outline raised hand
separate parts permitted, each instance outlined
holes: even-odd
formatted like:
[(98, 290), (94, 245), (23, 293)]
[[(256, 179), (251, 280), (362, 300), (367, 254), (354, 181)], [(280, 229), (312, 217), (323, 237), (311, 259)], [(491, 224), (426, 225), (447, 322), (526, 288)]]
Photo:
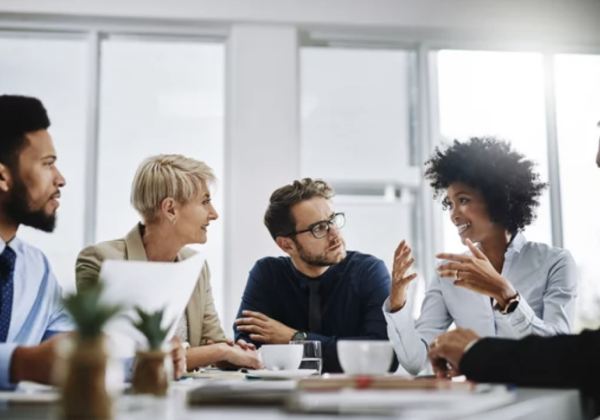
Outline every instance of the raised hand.
[(483, 252), (476, 247), (469, 239), (466, 239), (466, 243), (472, 254), (471, 256), (467, 255), (443, 253), (436, 256), (437, 258), (449, 261), (440, 265), (437, 269), (440, 277), (445, 278), (451, 278), (455, 279), (454, 284), (494, 298), (498, 302), (501, 307), (505, 306), (507, 301), (514, 297), (517, 293), (509, 281), (500, 275), (493, 266)]
[(409, 283), (417, 277), (416, 273), (405, 275), (414, 262), (414, 258), (411, 257), (411, 248), (407, 245), (404, 239), (395, 250), (392, 275), (392, 285), (390, 293), (390, 303), (392, 312), (396, 312), (404, 307), (406, 300), (406, 294)]

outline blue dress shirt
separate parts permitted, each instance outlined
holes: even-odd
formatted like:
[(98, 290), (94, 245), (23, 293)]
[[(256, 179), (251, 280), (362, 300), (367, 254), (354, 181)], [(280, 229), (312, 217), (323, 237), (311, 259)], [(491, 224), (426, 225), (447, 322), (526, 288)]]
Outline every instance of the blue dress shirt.
[[(252, 269), (244, 292), (238, 314), (238, 318), (242, 318), (242, 311), (247, 310), (260, 312), (294, 329), (308, 333), (308, 340), (317, 340), (322, 343), (323, 363), (323, 372), (340, 372), (341, 368), (337, 357), (337, 339), (387, 340), (386, 323), (380, 308), (390, 291), (391, 279), (388, 270), (382, 261), (370, 255), (349, 251), (346, 258), (340, 263), (332, 266), (320, 277), (321, 285), (322, 328), (320, 334), (309, 331), (309, 278), (297, 270), (289, 257), (269, 257), (259, 260)], [(238, 332), (234, 325), (235, 340), (242, 339), (252, 343), (247, 333)], [(258, 347), (262, 343), (255, 343)]]
[(415, 324), (408, 306), (392, 314), (389, 299), (384, 302), (383, 309), (388, 327), (388, 332), (401, 365), (411, 374), (416, 375), (428, 366), (427, 356), (430, 343), (454, 323), (459, 327), (472, 329), (482, 337), (498, 337), (518, 339), (533, 334), (543, 336), (571, 333), (574, 325), (577, 282), (576, 265), (569, 251), (534, 242), (528, 242), (522, 234), (518, 233), (507, 249), (501, 275), (509, 280), (520, 296), (520, 303), (513, 313), (504, 315), (494, 310), (489, 297), (452, 284), (454, 280), (436, 276), (426, 293), (419, 318)]
[(16, 262), (14, 276), (14, 290), (11, 320), (6, 343), (0, 343), (0, 388), (6, 389), (14, 386), (10, 381), (10, 362), (15, 348), (19, 346), (33, 346), (59, 332), (72, 331), (74, 327), (70, 318), (60, 303), (62, 290), (53, 273), (46, 257), (40, 250), (15, 237), (8, 245), (0, 238), (0, 254), (7, 245), (16, 252)]

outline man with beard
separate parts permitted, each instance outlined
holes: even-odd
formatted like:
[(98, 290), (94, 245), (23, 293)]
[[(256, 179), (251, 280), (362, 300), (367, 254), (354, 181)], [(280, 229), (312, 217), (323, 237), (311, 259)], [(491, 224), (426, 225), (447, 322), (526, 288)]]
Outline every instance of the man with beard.
[(20, 225), (26, 225), (47, 232), (54, 231), (60, 191), (66, 182), (56, 166), (56, 154), (51, 136), (47, 130), (50, 124), (45, 108), (39, 100), (27, 97), (0, 95), (0, 388), (10, 388), (20, 381), (27, 380), (45, 383), (50, 382), (55, 338), (50, 338), (59, 333), (73, 329), (70, 319), (60, 304), (62, 290), (53, 273), (46, 257), (41, 251), (17, 238), (16, 233)]
[(332, 188), (323, 181), (306, 178), (276, 190), (270, 198), (270, 204), (265, 214), (264, 223), (277, 244), (290, 257), (266, 257), (257, 262), (250, 273), (235, 324), (236, 340), (243, 339), (258, 346), (262, 344), (286, 344), (292, 341), (316, 340), (321, 342), (323, 357), (323, 372), (340, 372), (341, 368), (337, 356), (336, 342), (340, 339), (387, 340), (386, 322), (380, 309), (390, 290), (391, 278), (383, 262), (375, 257), (354, 251), (346, 252), (345, 243), (340, 230), (345, 224), (345, 215), (334, 211), (331, 200), (334, 194)]
[[(55, 277), (46, 256), (39, 250), (16, 237), (18, 226), (25, 225), (47, 232), (52, 232), (55, 227), (60, 189), (65, 186), (65, 180), (55, 165), (57, 158), (52, 139), (47, 130), (50, 124), (46, 110), (39, 100), (31, 97), (2, 95), (0, 99), (0, 389), (11, 389), (19, 382), (27, 380), (43, 383), (52, 383), (52, 368), (55, 358), (54, 348), (62, 333), (74, 330), (74, 325), (61, 304), (62, 289)], [(185, 365), (185, 353), (179, 339), (173, 339), (171, 352), (176, 376), (182, 375)], [(123, 361), (128, 371), (133, 359)]]

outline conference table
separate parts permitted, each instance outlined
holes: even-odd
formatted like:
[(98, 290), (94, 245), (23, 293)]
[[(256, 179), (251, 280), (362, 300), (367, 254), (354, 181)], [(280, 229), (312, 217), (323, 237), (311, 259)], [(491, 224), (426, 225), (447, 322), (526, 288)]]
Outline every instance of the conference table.
[[(469, 409), (465, 411), (463, 405), (457, 403), (456, 409), (432, 410), (439, 393), (435, 390), (426, 396), (433, 403), (413, 404), (408, 410), (400, 407), (392, 413), (378, 414), (353, 414), (352, 418), (357, 420), (377, 418), (386, 419), (470, 419), (505, 420), (516, 419), (541, 420), (564, 419), (577, 420), (590, 418), (586, 411), (586, 404), (577, 390), (556, 390), (523, 388), (508, 390), (502, 387), (499, 393), (500, 399), (509, 398), (504, 402), (498, 400), (493, 406), (487, 407), (483, 404), (478, 408), (472, 405), (473, 399), (465, 403)], [(343, 417), (351, 413), (342, 411), (336, 414), (291, 412), (281, 407), (215, 406), (189, 405), (189, 395), (200, 387), (211, 386), (211, 380), (187, 379), (172, 383), (168, 397), (162, 398), (146, 396), (122, 395), (115, 400), (115, 420), (136, 420), (146, 419), (169, 420), (215, 419), (238, 420), (271, 420), (333, 419)], [(56, 394), (51, 391), (34, 391), (25, 391), (24, 398), (11, 398), (5, 392), (0, 400), (0, 419), (59, 419), (58, 405), (55, 401)], [(370, 391), (373, 398), (406, 398), (407, 391)], [(346, 401), (351, 400), (356, 401), (360, 391), (349, 391), (356, 393), (348, 395)], [(280, 383), (285, 387), (290, 387), (294, 384), (288, 381)], [(259, 381), (256, 385), (246, 384), (240, 380), (240, 384), (247, 386), (261, 386)], [(457, 402), (465, 397), (460, 394), (456, 394)], [(415, 398), (424, 398), (418, 392)], [(280, 384), (268, 384), (277, 388)], [(326, 399), (334, 396), (325, 394)]]

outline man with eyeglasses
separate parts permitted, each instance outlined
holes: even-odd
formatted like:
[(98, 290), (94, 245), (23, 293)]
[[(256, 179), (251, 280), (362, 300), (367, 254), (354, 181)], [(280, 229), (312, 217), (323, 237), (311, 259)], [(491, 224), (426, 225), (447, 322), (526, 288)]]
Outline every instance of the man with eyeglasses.
[(289, 257), (267, 257), (259, 260), (251, 270), (234, 327), (236, 340), (243, 339), (258, 346), (262, 344), (286, 344), (292, 341), (321, 341), (323, 357), (323, 372), (341, 372), (336, 346), (339, 339), (387, 340), (386, 323), (380, 308), (389, 294), (391, 283), (389, 272), (382, 261), (372, 256), (353, 251), (347, 252), (341, 230), (345, 224), (345, 214), (335, 212), (332, 205), (333, 189), (324, 181), (306, 178), (276, 190), (272, 195), (263, 221), (275, 242)]

